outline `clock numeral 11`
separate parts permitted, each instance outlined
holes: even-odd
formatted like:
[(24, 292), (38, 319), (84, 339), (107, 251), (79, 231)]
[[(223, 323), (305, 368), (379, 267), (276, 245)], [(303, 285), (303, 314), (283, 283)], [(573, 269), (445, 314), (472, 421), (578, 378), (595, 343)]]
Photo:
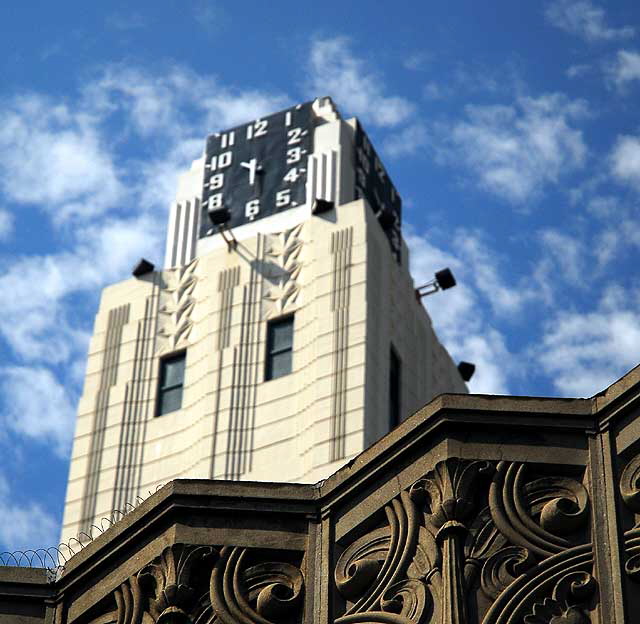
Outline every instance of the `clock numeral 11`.
[(236, 132), (232, 131), (227, 133), (222, 134), (220, 138), (220, 147), (223, 149), (233, 146), (235, 143), (235, 133)]

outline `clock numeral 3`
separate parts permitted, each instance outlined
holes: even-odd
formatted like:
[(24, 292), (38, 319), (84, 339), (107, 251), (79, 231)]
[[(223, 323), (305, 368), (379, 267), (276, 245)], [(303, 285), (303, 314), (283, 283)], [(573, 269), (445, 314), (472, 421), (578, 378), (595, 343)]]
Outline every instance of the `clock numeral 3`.
[(294, 164), (300, 161), (304, 152), (300, 147), (294, 147), (287, 150), (287, 157), (286, 164)]

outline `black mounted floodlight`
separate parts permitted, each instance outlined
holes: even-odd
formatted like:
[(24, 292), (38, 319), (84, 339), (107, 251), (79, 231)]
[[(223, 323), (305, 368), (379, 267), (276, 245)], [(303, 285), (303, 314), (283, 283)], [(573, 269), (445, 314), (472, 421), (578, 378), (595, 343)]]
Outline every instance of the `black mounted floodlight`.
[(336, 207), (333, 201), (316, 198), (313, 202), (311, 212), (315, 215), (327, 212), (332, 210)]
[(415, 289), (415, 295), (418, 300), (425, 296), (430, 295), (441, 290), (445, 290), (453, 287), (457, 284), (453, 274), (449, 268), (445, 268), (436, 272), (434, 276), (434, 279)]
[(466, 382), (470, 381), (475, 372), (476, 368), (474, 364), (464, 361), (460, 361), (457, 367), (462, 379)]
[(223, 207), (215, 210), (208, 210), (208, 215), (212, 224), (218, 228), (218, 231), (226, 243), (229, 252), (237, 247), (237, 241), (231, 229), (229, 229), (227, 225), (231, 218), (231, 214), (228, 208)]
[(143, 258), (141, 258), (132, 270), (132, 275), (137, 278), (145, 274), (152, 272), (155, 268), (154, 264), (147, 260)]

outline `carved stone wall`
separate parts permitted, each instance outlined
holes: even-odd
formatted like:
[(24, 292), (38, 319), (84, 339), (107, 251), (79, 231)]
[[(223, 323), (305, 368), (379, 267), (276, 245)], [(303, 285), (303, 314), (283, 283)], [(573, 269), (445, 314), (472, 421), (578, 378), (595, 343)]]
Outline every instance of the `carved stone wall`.
[(635, 622), (640, 618), (640, 371), (634, 371), (596, 398), (571, 400), (443, 395), (330, 478), (317, 486), (197, 480), (173, 481), (70, 560), (60, 578), (51, 584), (32, 570), (0, 569), (0, 621), (64, 624), (245, 624), (312, 623), (317, 624), (595, 624)]

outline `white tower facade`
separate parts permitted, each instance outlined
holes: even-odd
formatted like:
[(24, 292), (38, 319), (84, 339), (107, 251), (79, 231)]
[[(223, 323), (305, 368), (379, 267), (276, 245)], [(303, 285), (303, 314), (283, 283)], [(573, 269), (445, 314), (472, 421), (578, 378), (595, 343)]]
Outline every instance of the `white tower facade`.
[(417, 297), (408, 268), (408, 252), (400, 234), (400, 199), (357, 120), (342, 120), (329, 98), (321, 98), (208, 138), (205, 153), (182, 178), (170, 214), (164, 270), (139, 267), (137, 276), (104, 289), (91, 341), (84, 388), (79, 407), (63, 523), (63, 538), (69, 538), (159, 485), (176, 478), (245, 479), (263, 481), (315, 482), (329, 475), (439, 393), (468, 391), (453, 362), (438, 340)]

